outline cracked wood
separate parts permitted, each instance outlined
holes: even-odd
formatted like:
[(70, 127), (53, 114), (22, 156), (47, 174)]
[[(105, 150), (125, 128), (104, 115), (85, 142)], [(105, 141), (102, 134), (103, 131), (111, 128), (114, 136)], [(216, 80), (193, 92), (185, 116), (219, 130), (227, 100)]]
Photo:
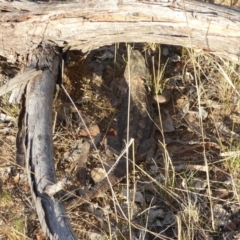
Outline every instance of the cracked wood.
[[(54, 2), (41, 3), (24, 1), (5, 2), (0, 5), (0, 22), (1, 26), (0, 31), (1, 38), (0, 55), (8, 59), (13, 62), (17, 60), (18, 55), (27, 55), (33, 49), (43, 40), (53, 40), (60, 46), (67, 44), (73, 49), (81, 50), (84, 52), (97, 48), (104, 45), (120, 42), (151, 42), (169, 44), (202, 49), (208, 52), (225, 58), (238, 63), (240, 62), (240, 13), (239, 9), (205, 3), (198, 1), (187, 1), (183, 0), (171, 1), (166, 0), (150, 1), (140, 1), (136, 0), (122, 1), (114, 0), (110, 1), (100, 0), (86, 1), (81, 0), (73, 2), (69, 1), (64, 3)], [(16, 39), (21, 39), (21, 41), (16, 41)]]

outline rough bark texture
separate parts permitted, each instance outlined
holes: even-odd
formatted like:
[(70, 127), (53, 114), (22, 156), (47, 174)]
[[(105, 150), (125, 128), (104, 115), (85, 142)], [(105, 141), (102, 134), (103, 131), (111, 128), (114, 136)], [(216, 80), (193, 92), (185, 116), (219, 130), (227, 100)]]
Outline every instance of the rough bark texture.
[(0, 4), (0, 32), (1, 38), (0, 51), (0, 55), (5, 57), (14, 62), (17, 58), (17, 54), (23, 55), (29, 53), (43, 40), (51, 39), (61, 46), (68, 45), (73, 49), (79, 49), (86, 51), (105, 45), (117, 42), (152, 42), (186, 46), (190, 47), (203, 49), (216, 55), (224, 57), (237, 63), (240, 63), (240, 10), (221, 6), (213, 5), (201, 2), (180, 0), (173, 1), (163, 0), (146, 1), (130, 0), (113, 0), (109, 1), (101, 0), (96, 0), (90, 1), (81, 0), (74, 2), (67, 2), (63, 3), (55, 2), (42, 3), (34, 2), (5, 2)]
[[(58, 49), (53, 49), (51, 46), (47, 45), (37, 49), (32, 57), (31, 64), (26, 70), (27, 73), (31, 69), (42, 70), (42, 74), (39, 74), (27, 83), (23, 97), (21, 114), (19, 116), (19, 130), (17, 138), (17, 159), (24, 160), (28, 173), (30, 186), (33, 199), (39, 219), (41, 225), (46, 235), (51, 239), (56, 239), (69, 240), (76, 239), (65, 212), (60, 200), (55, 196), (50, 196), (45, 193), (46, 188), (56, 182), (52, 138), (52, 106), (54, 89), (59, 72), (59, 68), (61, 60), (61, 53), (56, 53)], [(19, 153), (21, 158), (18, 158)], [(22, 164), (23, 162), (18, 163)]]
[[(46, 187), (56, 182), (53, 158), (52, 139), (52, 103), (54, 87), (59, 69), (60, 56), (51, 51), (42, 58), (35, 58), (40, 55), (34, 51), (40, 42), (50, 40), (56, 42), (59, 46), (74, 49), (78, 49), (84, 52), (101, 46), (118, 42), (152, 42), (186, 46), (203, 49), (216, 55), (224, 57), (240, 64), (240, 10), (208, 4), (200, 2), (177, 0), (172, 2), (168, 0), (155, 1), (119, 0), (94, 0), (90, 1), (80, 0), (79, 1), (62, 3), (56, 2), (41, 3), (37, 2), (18, 1), (14, 2), (1, 1), (0, 10), (0, 34), (1, 38), (0, 51), (0, 56), (4, 57), (9, 61), (22, 63), (28, 67), (30, 62), (30, 68), (43, 71), (34, 73), (35, 79), (28, 82), (26, 89), (24, 107), (24, 111), (22, 115), (22, 126), (19, 144), (25, 144), (21, 147), (29, 174), (29, 178), (33, 198), (42, 227), (50, 239), (76, 239), (66, 216), (65, 211), (57, 198), (48, 196), (44, 191)], [(52, 66), (44, 65), (44, 57), (49, 58), (47, 62)], [(43, 69), (37, 65), (43, 61)], [(15, 79), (17, 84), (23, 79)], [(1, 89), (2, 93), (8, 90), (7, 86), (6, 89)]]

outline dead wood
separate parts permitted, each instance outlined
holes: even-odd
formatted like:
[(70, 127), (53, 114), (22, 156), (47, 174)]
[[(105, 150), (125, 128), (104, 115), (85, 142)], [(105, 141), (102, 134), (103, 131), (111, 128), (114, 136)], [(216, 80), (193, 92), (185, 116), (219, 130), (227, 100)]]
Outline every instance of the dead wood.
[(36, 2), (5, 2), (0, 4), (0, 32), (1, 36), (0, 55), (13, 63), (17, 61), (25, 65), (31, 63), (26, 72), (34, 69), (24, 93), (23, 110), (20, 120), (18, 140), (19, 148), (24, 156), (20, 159), (25, 159), (33, 198), (40, 221), (44, 231), (50, 239), (76, 239), (68, 220), (64, 209), (58, 198), (48, 196), (44, 191), (47, 187), (56, 181), (53, 157), (52, 138), (52, 103), (54, 88), (59, 70), (61, 56), (54, 51), (46, 51), (40, 48), (40, 52), (34, 52), (40, 42), (51, 40), (58, 44), (58, 46), (73, 49), (78, 49), (84, 52), (105, 45), (120, 42), (150, 42), (170, 44), (202, 49), (211, 53), (238, 63), (240, 62), (240, 11), (236, 9), (208, 4), (200, 2), (179, 0), (170, 2), (166, 0), (156, 1), (142, 1), (132, 0), (128, 1), (114, 0), (109, 1), (101, 0), (86, 1), (80, 0), (76, 2), (61, 3), (57, 2), (42, 3)]
[(1, 87), (0, 88), (0, 96), (1, 96), (9, 92), (10, 91), (14, 90), (16, 88), (20, 88), (20, 85), (24, 84), (25, 86), (30, 79), (34, 79), (36, 77), (41, 75), (42, 73), (42, 71), (40, 70), (32, 69), (28, 69), (22, 74), (20, 74), (15, 77), (10, 81)]
[[(58, 48), (47, 45), (40, 46), (32, 57), (32, 61), (26, 72), (35, 70), (37, 74), (33, 74), (33, 78), (27, 83), (25, 92), (23, 96), (22, 107), (23, 108), (19, 117), (19, 132), (17, 138), (17, 158), (20, 154), (20, 161), (25, 159), (25, 163), (27, 171), (33, 199), (39, 219), (41, 225), (46, 235), (51, 239), (76, 239), (60, 200), (55, 196), (50, 196), (45, 193), (46, 188), (56, 182), (56, 178), (54, 162), (52, 135), (52, 106), (54, 89), (59, 72), (59, 68), (61, 60), (61, 53)], [(42, 70), (41, 74), (38, 73)]]
[(240, 10), (232, 8), (204, 3), (200, 1), (187, 1), (183, 0), (171, 1), (166, 0), (150, 1), (144, 1), (131, 0), (126, 1), (114, 0), (111, 1), (99, 0), (88, 1), (80, 0), (75, 2), (68, 2), (60, 3), (55, 1), (46, 3), (40, 2), (7, 2), (1, 3), (0, 10), (1, 14), (0, 19), (1, 26), (0, 31), (1, 36), (0, 55), (5, 57), (13, 62), (17, 60), (22, 61), (27, 60), (23, 58), (19, 58), (19, 54), (26, 56), (26, 54), (31, 55), (31, 50), (35, 48), (42, 40), (51, 40), (56, 42), (60, 46), (69, 46), (73, 49), (78, 49), (85, 52), (92, 49), (105, 45), (120, 42), (151, 42), (185, 46), (201, 49), (236, 62), (240, 63), (240, 30)]

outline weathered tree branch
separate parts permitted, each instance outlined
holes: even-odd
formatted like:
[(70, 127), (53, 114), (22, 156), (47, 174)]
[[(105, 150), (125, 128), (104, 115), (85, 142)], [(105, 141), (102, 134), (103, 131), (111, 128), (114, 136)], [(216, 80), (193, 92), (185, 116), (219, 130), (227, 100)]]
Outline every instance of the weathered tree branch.
[[(29, 69), (36, 69), (37, 75), (31, 74), (35, 77), (26, 84), (26, 92), (23, 97), (22, 108), (22, 114), (19, 115), (19, 130), (17, 138), (17, 157), (20, 161), (25, 160), (25, 164), (27, 169), (32, 196), (41, 225), (45, 233), (50, 239), (69, 240), (76, 239), (75, 235), (72, 229), (60, 200), (55, 196), (50, 196), (45, 193), (45, 189), (57, 181), (55, 172), (52, 137), (52, 108), (53, 96), (55, 85), (59, 72), (59, 68), (61, 60), (61, 52), (58, 52), (58, 48), (55, 48), (49, 45), (44, 45), (39, 47), (32, 58)], [(40, 75), (38, 70), (43, 70)], [(30, 72), (27, 68), (26, 72)], [(18, 156), (20, 154), (20, 159)]]
[[(50, 40), (55, 42), (60, 46), (85, 51), (116, 42), (152, 42), (186, 46), (196, 48), (200, 48), (216, 55), (224, 57), (240, 64), (240, 10), (208, 4), (200, 2), (179, 0), (170, 2), (166, 0), (157, 1), (117, 0), (106, 1), (102, 0), (85, 1), (80, 0), (77, 2), (64, 4), (55, 2), (40, 4), (36, 2), (5, 2), (0, 4), (0, 32), (1, 36), (0, 55), (13, 62), (17, 60), (30, 67), (24, 76), (30, 74), (30, 69), (36, 69), (33, 74), (36, 77), (27, 84), (24, 107), (23, 121), (21, 131), (19, 144), (24, 144), (20, 150), (25, 150), (26, 165), (29, 172), (29, 178), (32, 194), (41, 224), (46, 234), (52, 239), (76, 239), (63, 208), (57, 198), (48, 196), (44, 191), (52, 183), (56, 183), (53, 159), (52, 140), (52, 102), (54, 87), (59, 69), (60, 56), (54, 52), (46, 52), (41, 56), (34, 51), (40, 42)], [(52, 66), (44, 65), (45, 58), (49, 58), (47, 62)], [(15, 79), (17, 84), (23, 79)], [(39, 67), (38, 63), (43, 63), (43, 67)], [(7, 87), (0, 91), (8, 91)]]
[(0, 19), (1, 26), (0, 31), (1, 36), (0, 55), (5, 57), (13, 61), (17, 60), (17, 55), (29, 53), (43, 40), (52, 40), (61, 46), (68, 45), (73, 49), (80, 49), (85, 52), (103, 45), (111, 44), (117, 42), (151, 42), (178, 45), (203, 49), (216, 55), (224, 57), (237, 63), (240, 63), (240, 10), (221, 6), (213, 5), (201, 2), (180, 0), (175, 1), (161, 0), (156, 1), (118, 0), (104, 1), (106, 0), (98, 0), (88, 1), (80, 0), (76, 2), (66, 3), (52, 2), (41, 4), (34, 2), (4, 2), (0, 7), (1, 14)]

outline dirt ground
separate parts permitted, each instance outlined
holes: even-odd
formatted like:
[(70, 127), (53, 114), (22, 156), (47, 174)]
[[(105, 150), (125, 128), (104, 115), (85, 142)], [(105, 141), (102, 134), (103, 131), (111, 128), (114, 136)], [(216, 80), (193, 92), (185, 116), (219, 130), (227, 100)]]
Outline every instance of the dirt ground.
[[(151, 161), (143, 161), (129, 176), (128, 181), (124, 180), (114, 187), (115, 197), (110, 191), (103, 193), (89, 204), (81, 206), (71, 206), (67, 200), (64, 203), (73, 228), (79, 239), (211, 239), (239, 239), (240, 210), (238, 193), (240, 164), (239, 155), (240, 123), (239, 67), (231, 63), (203, 52), (196, 52), (182, 47), (153, 44), (129, 44), (136, 49), (139, 49), (145, 58), (151, 77), (147, 80), (155, 115), (154, 121), (156, 129), (154, 138), (157, 146)], [(116, 121), (118, 109), (112, 106), (114, 99), (112, 86), (114, 82), (120, 87), (127, 59), (126, 43), (102, 47), (84, 55), (77, 51), (70, 53), (71, 63), (65, 67), (63, 84), (76, 106), (74, 107), (63, 90), (55, 97), (53, 113), (55, 167), (58, 180), (68, 178), (70, 182), (65, 190), (70, 191), (78, 189), (83, 192), (98, 182), (104, 172), (101, 166), (101, 161), (110, 168), (118, 157), (108, 155), (104, 142), (107, 136), (116, 136)], [(17, 118), (20, 106), (8, 104), (8, 96), (3, 96), (0, 100), (0, 215), (0, 239), (45, 239), (32, 203), (29, 187), (24, 169), (15, 164), (15, 138), (17, 130)], [(0, 77), (1, 86), (16, 74), (16, 66), (10, 66), (7, 72), (2, 70)], [(86, 143), (91, 143), (89, 135), (86, 130), (86, 125), (97, 148), (91, 147), (84, 164), (80, 160)]]

